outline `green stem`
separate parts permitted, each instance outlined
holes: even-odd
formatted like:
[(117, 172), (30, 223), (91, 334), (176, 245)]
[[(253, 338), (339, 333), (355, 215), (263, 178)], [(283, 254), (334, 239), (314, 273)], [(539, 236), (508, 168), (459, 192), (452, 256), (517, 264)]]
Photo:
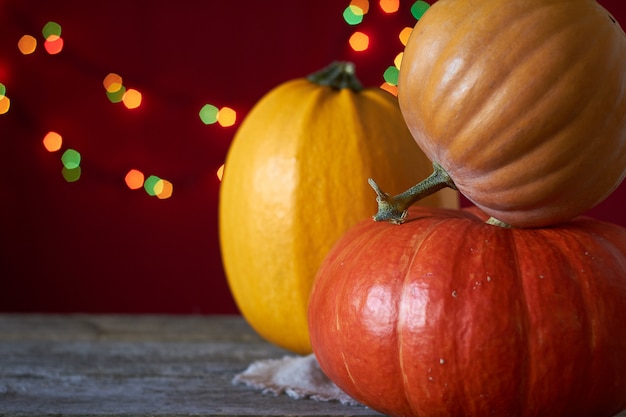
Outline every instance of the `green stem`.
[(437, 162), (433, 162), (433, 173), (427, 178), (404, 192), (392, 197), (380, 189), (373, 179), (368, 179), (369, 183), (377, 194), (378, 212), (372, 217), (376, 221), (388, 221), (395, 224), (403, 224), (409, 207), (418, 201), (446, 187), (456, 189), (456, 186), (448, 174)]
[(354, 63), (350, 62), (337, 61), (332, 63), (323, 69), (308, 76), (307, 78), (309, 81), (322, 86), (329, 86), (335, 89), (341, 89), (348, 88), (356, 92), (360, 91), (364, 88), (356, 76)]

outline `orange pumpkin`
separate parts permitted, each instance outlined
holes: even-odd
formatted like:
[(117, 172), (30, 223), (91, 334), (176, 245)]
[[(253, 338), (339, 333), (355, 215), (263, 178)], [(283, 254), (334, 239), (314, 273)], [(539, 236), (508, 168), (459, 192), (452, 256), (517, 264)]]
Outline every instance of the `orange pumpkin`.
[[(598, 204), (620, 184), (626, 174), (626, 35), (614, 18), (594, 0), (490, 0), (486, 1), (440, 0), (429, 9), (414, 28), (405, 50), (399, 77), (398, 94), (401, 111), (415, 140), (429, 158), (439, 164), (459, 191), (489, 215), (507, 224), (524, 227), (537, 227), (568, 220)], [(396, 211), (404, 212), (404, 202)]]

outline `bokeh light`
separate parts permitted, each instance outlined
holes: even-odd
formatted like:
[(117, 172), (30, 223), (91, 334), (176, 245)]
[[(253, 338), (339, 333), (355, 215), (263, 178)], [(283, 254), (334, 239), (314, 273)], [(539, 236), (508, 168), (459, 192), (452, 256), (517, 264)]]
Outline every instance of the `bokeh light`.
[(229, 107), (222, 107), (219, 111), (217, 115), (217, 120), (219, 124), (223, 127), (229, 127), (234, 125), (236, 121), (236, 111)]
[(44, 43), (44, 47), (49, 54), (54, 55), (59, 53), (62, 51), (64, 44), (63, 38), (59, 37), (52, 36), (47, 39), (46, 39)]
[(67, 182), (75, 182), (79, 180), (81, 176), (82, 171), (80, 166), (76, 166), (78, 167), (72, 168), (63, 167), (62, 172), (62, 174), (64, 178)]
[(52, 21), (48, 21), (44, 26), (42, 30), (42, 32), (43, 38), (47, 40), (52, 37), (53, 39), (58, 38), (61, 36), (62, 31), (61, 26), (57, 23)]
[(166, 199), (171, 197), (173, 193), (173, 184), (167, 180), (161, 179), (154, 185), (154, 190), (157, 198), (162, 199)]
[(123, 99), (126, 92), (126, 89), (123, 85), (118, 91), (112, 92), (107, 91), (106, 94), (108, 99), (113, 103), (118, 103), (122, 102)]
[(406, 27), (400, 32), (399, 36), (400, 42), (401, 40), (402, 45), (406, 46), (408, 42), (408, 40), (413, 30), (414, 29), (410, 27)]
[(403, 56), (403, 52), (398, 53), (394, 59), (394, 64), (396, 68), (400, 69), (401, 67), (402, 60)]
[(397, 97), (398, 93), (398, 89), (396, 85), (392, 85), (386, 82), (385, 82), (379, 87), (383, 90)]
[(369, 11), (369, 0), (351, 0), (350, 5), (358, 7), (362, 12), (363, 14), (367, 14)]
[(417, 0), (411, 7), (411, 12), (414, 18), (418, 20), (419, 20), (427, 10), (430, 6), (429, 4), (424, 1), (420, 0)]
[(399, 69), (395, 66), (389, 66), (384, 72), (383, 77), (385, 81), (386, 82), (390, 84), (390, 85), (397, 86), (398, 82), (399, 74)]
[(222, 181), (223, 176), (224, 172), (225, 165), (223, 163), (218, 169), (216, 172), (217, 178), (218, 176), (219, 181)]
[(353, 50), (359, 52), (367, 50), (369, 46), (369, 36), (362, 32), (358, 31), (353, 33), (349, 40), (350, 45)]
[(6, 86), (2, 83), (0, 83), (0, 98), (4, 97), (6, 93)]
[(110, 73), (103, 79), (103, 85), (106, 91), (110, 93), (115, 93), (121, 90), (123, 86), (123, 80), (121, 76), (115, 73)]
[(150, 175), (144, 182), (144, 189), (148, 195), (153, 196), (157, 194), (155, 187), (157, 184), (161, 179), (158, 177), (154, 175)]
[(125, 182), (129, 189), (135, 190), (141, 188), (144, 184), (144, 174), (140, 171), (136, 169), (132, 169), (128, 171), (125, 177)]
[(27, 55), (32, 54), (36, 50), (37, 44), (37, 40), (33, 36), (25, 34), (21, 37), (18, 42), (18, 48), (22, 54)]
[(382, 10), (386, 13), (394, 13), (398, 11), (399, 9), (399, 0), (380, 0), (379, 4)]
[(74, 169), (80, 166), (81, 160), (81, 154), (77, 151), (73, 149), (67, 149), (63, 154), (61, 158), (62, 164), (63, 162), (64, 167), (70, 170)]
[(6, 96), (2, 95), (1, 97), (0, 95), (0, 115), (5, 114), (9, 111), (10, 107), (10, 99)]
[(122, 100), (125, 106), (129, 109), (133, 109), (137, 108), (141, 105), (142, 99), (142, 94), (138, 91), (134, 89), (128, 89), (124, 95), (123, 94)]
[(44, 136), (43, 140), (43, 144), (45, 148), (48, 152), (55, 152), (61, 149), (63, 140), (62, 141), (62, 137), (58, 132), (50, 131)]
[(359, 7), (351, 4), (345, 9), (343, 13), (343, 17), (346, 23), (350, 25), (356, 25), (360, 24), (363, 20), (363, 16), (364, 14), (363, 10)]
[(213, 124), (217, 122), (219, 109), (215, 106), (210, 104), (205, 104), (201, 109), (199, 113), (199, 117), (204, 124)]

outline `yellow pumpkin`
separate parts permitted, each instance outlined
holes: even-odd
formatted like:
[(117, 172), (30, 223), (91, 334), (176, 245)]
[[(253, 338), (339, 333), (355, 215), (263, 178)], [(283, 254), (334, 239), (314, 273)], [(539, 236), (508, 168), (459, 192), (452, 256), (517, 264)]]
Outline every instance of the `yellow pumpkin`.
[[(219, 201), (219, 232), (223, 263), (230, 289), (241, 313), (255, 331), (271, 343), (300, 354), (311, 352), (307, 322), (307, 305), (314, 277), (325, 256), (335, 242), (347, 229), (376, 212), (375, 195), (366, 180), (373, 176), (383, 179), (388, 188), (400, 191), (432, 171), (432, 165), (415, 143), (402, 118), (396, 97), (378, 88), (363, 89), (355, 76), (353, 64), (338, 62), (313, 75), (283, 83), (268, 93), (253, 107), (237, 131), (227, 155)], [(448, 190), (421, 201), (421, 205), (458, 207), (458, 193)]]

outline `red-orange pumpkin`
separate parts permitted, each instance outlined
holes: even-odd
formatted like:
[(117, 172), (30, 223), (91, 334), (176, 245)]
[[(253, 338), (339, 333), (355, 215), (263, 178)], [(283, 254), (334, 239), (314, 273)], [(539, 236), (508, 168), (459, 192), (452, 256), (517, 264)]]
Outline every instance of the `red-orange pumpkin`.
[(367, 221), (350, 230), (332, 249), (318, 273), (309, 303), (309, 324), (313, 349), (323, 370), (342, 390), (372, 408), (391, 416), (450, 417), (466, 416), (487, 417), (611, 417), (626, 407), (626, 242), (626, 228), (582, 217), (558, 226), (542, 229), (514, 229), (488, 225), (470, 212), (427, 208), (410, 209), (409, 218), (403, 226)]
[(461, 193), (490, 215), (505, 223), (522, 227), (538, 227), (568, 220), (588, 210), (609, 195), (626, 175), (626, 35), (614, 18), (594, 0), (491, 0), (487, 1), (439, 0), (429, 9), (415, 27), (405, 49), (398, 84), (399, 103), (406, 122), (418, 144), (429, 158), (443, 167)]

